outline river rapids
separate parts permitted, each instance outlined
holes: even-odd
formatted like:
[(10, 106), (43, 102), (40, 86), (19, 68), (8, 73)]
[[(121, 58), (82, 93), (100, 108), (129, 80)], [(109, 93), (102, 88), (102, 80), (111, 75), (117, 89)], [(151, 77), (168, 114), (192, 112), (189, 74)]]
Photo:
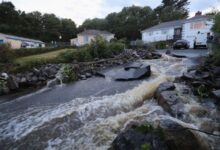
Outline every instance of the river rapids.
[[(112, 142), (117, 135), (124, 127), (126, 123), (135, 119), (143, 117), (152, 112), (163, 109), (153, 100), (153, 95), (158, 86), (165, 81), (172, 81), (176, 78), (181, 76), (188, 68), (194, 65), (193, 58), (176, 58), (168, 56), (164, 54), (162, 58), (157, 60), (139, 60), (142, 62), (151, 65), (152, 73), (151, 77), (147, 79), (138, 81), (118, 82), (114, 81), (110, 78), (103, 79), (96, 77), (70, 85), (64, 85), (53, 88), (45, 88), (39, 91), (19, 97), (15, 99), (1, 102), (0, 107), (0, 149), (14, 149), (23, 150), (25, 149), (66, 150), (72, 149), (77, 150), (104, 150), (109, 148)], [(184, 97), (187, 101), (187, 108), (199, 105), (196, 97), (189, 95)], [(195, 117), (191, 117), (192, 121), (188, 124), (194, 128), (198, 128), (203, 120), (208, 120), (208, 118), (199, 119)], [(176, 84), (176, 88), (180, 90), (186, 85)], [(177, 118), (172, 118), (180, 122), (182, 121)], [(215, 114), (215, 108), (212, 113)]]

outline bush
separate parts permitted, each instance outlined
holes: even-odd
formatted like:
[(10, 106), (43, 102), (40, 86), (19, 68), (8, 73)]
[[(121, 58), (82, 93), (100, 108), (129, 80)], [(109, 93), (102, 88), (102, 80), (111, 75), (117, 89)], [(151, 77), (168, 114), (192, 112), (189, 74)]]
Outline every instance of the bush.
[(108, 44), (108, 50), (110, 50), (112, 54), (116, 55), (120, 53), (124, 50), (125, 44), (118, 42), (112, 42)]
[(0, 47), (0, 63), (8, 63), (13, 61), (15, 53), (14, 55), (14, 53), (11, 49), (9, 44), (1, 44)]
[(110, 56), (108, 55), (111, 55), (109, 50), (107, 48), (107, 41), (105, 40), (100, 36), (96, 36), (94, 40), (93, 39), (89, 45), (88, 44), (88, 49), (90, 53), (93, 58), (106, 58)]
[(79, 62), (83, 62), (92, 60), (92, 56), (90, 54), (89, 50), (87, 48), (83, 47), (84, 48), (81, 48), (77, 50), (73, 51), (74, 50), (69, 50), (60, 54), (57, 59), (59, 62), (68, 63), (74, 61), (72, 60), (77, 60)]
[(213, 55), (212, 60), (214, 64), (215, 65), (220, 66), (220, 45), (214, 45), (213, 48)]
[(61, 62), (63, 62), (68, 63), (74, 61), (72, 60), (76, 60), (79, 62), (91, 61), (92, 60), (95, 58), (108, 58), (118, 54), (122, 52), (124, 48), (125, 44), (118, 42), (111, 42), (109, 43), (102, 38), (101, 36), (97, 36), (89, 45), (76, 49), (78, 50), (72, 51), (67, 51), (62, 53), (58, 56), (58, 60)]
[(63, 76), (63, 80), (65, 84), (66, 83), (77, 80), (77, 75), (74, 69), (71, 65), (67, 64), (66, 63), (63, 67), (63, 73), (62, 71)]

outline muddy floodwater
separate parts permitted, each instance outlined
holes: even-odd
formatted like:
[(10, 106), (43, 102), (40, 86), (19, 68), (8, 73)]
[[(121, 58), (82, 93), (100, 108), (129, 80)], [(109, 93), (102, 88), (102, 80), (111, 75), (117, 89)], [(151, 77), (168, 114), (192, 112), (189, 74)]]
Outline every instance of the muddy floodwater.
[[(189, 56), (186, 58), (176, 58), (165, 55), (164, 51), (160, 51), (163, 55), (162, 59), (154, 60), (139, 60), (140, 62), (151, 66), (152, 73), (151, 77), (141, 80), (121, 82), (115, 81), (109, 77), (104, 78), (98, 77), (94, 77), (89, 79), (66, 85), (59, 85), (53, 88), (44, 88), (32, 93), (15, 98), (2, 97), (0, 104), (0, 149), (46, 149), (63, 150), (74, 149), (85, 150), (108, 149), (114, 139), (127, 122), (137, 117), (140, 117), (148, 113), (162, 108), (156, 103), (152, 96), (155, 91), (160, 84), (166, 81), (172, 81), (176, 78), (181, 76), (190, 67), (197, 64), (196, 57), (207, 55), (207, 50), (181, 50), (174, 53)], [(190, 100), (187, 104), (188, 108), (198, 105), (196, 98), (189, 95), (186, 99)], [(196, 118), (189, 123), (196, 127), (200, 125), (203, 120)], [(176, 88), (180, 90), (186, 85), (177, 84)], [(114, 72), (114, 67), (110, 69)]]

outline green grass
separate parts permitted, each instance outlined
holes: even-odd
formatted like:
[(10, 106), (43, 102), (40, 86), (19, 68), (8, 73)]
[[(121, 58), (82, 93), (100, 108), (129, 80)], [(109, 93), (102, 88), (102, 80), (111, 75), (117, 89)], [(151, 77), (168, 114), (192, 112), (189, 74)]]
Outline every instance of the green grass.
[(14, 60), (14, 64), (18, 65), (16, 66), (18, 67), (13, 68), (13, 70), (11, 71), (15, 72), (27, 70), (32, 68), (35, 67), (45, 64), (50, 63), (59, 63), (58, 56), (62, 53), (68, 51), (75, 51), (75, 49), (60, 49), (62, 50), (58, 50), (51, 52), (40, 54), (34, 55), (23, 57), (18, 58)]
[[(71, 49), (62, 49), (60, 50), (58, 50), (51, 52), (41, 54), (28, 56), (24, 57), (17, 58), (15, 61), (15, 63), (21, 65), (29, 62), (35, 60), (43, 60), (41, 59), (46, 60), (52, 60), (56, 58), (60, 53), (65, 52)], [(74, 49), (72, 49), (72, 50), (76, 50)]]

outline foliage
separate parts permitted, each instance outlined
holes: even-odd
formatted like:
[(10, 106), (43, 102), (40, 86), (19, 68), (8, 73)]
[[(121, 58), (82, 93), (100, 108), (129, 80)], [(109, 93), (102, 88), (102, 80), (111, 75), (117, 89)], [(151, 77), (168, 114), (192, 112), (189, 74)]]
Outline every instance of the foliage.
[(66, 83), (77, 80), (77, 76), (76, 72), (75, 72), (73, 67), (71, 65), (67, 64), (66, 63), (63, 67), (63, 72), (62, 72), (64, 80), (65, 84)]
[(213, 55), (211, 60), (213, 61), (214, 65), (216, 65), (220, 66), (220, 37), (219, 39), (220, 35), (220, 12), (216, 13), (214, 20), (214, 24), (212, 29), (213, 31), (216, 35), (216, 40), (214, 44), (213, 42)]
[(55, 51), (62, 49), (65, 49), (76, 48), (72, 46), (64, 46), (66, 47), (62, 47), (48, 48), (23, 48), (15, 50), (14, 51), (16, 56), (19, 57), (23, 57), (33, 55), (41, 54)]
[(106, 58), (110, 55), (110, 51), (107, 48), (107, 41), (106, 41), (100, 36), (96, 36), (94, 40), (92, 40), (90, 44), (88, 46), (88, 50), (89, 50), (92, 57), (95, 58)]
[(1, 80), (0, 78), (0, 95), (4, 93), (4, 90), (6, 86), (6, 81), (5, 80)]
[(141, 150), (150, 150), (150, 145), (146, 143), (146, 144), (141, 145)]
[(79, 62), (83, 62), (92, 60), (92, 55), (91, 57), (89, 50), (88, 52), (87, 48), (83, 47), (84, 48), (80, 48), (76, 50), (69, 50), (65, 52), (63, 52), (57, 57), (59, 58), (57, 58), (59, 62), (67, 63), (69, 62), (73, 62), (71, 61), (75, 60)]
[(137, 127), (135, 127), (135, 130), (141, 133), (146, 133), (153, 130), (153, 127), (149, 124), (145, 124)]
[(58, 56), (57, 60), (61, 62), (73, 62), (71, 61), (76, 60), (79, 62), (91, 61), (92, 60), (95, 58), (107, 58), (111, 57), (120, 53), (124, 50), (124, 44), (119, 42), (111, 42), (109, 43), (99, 36), (97, 36), (89, 45), (79, 48), (78, 49), (73, 51), (69, 50), (62, 53)]
[(211, 59), (214, 64), (215, 65), (220, 66), (220, 45), (213, 45), (213, 54), (212, 59)]
[(188, 17), (188, 11), (187, 7), (189, 4), (188, 0), (163, 0), (161, 5), (156, 8), (155, 11), (158, 16), (159, 22), (163, 22), (175, 20), (184, 19)]
[(107, 30), (115, 34), (118, 39), (125, 38), (129, 40), (133, 40), (140, 39), (141, 35), (140, 31), (144, 29), (148, 28), (161, 22), (187, 18), (188, 14), (188, 9), (186, 8), (188, 4), (188, 0), (163, 0), (161, 5), (155, 9), (153, 9), (147, 6), (143, 7), (135, 6), (128, 7), (124, 7), (120, 12), (116, 13), (112, 13), (108, 15), (103, 19), (93, 18), (95, 19), (88, 19), (77, 29), (75, 24), (72, 20), (68, 19), (61, 19), (53, 14), (42, 14), (37, 11), (29, 13), (24, 12), (19, 10), (17, 11), (14, 6), (11, 2), (2, 2), (0, 5), (0, 32), (5, 33), (22, 36), (26, 37), (39, 39), (46, 42), (56, 41), (60, 41), (59, 36), (63, 36), (61, 40), (66, 42), (77, 35), (75, 34), (81, 32), (85, 29), (90, 29)]
[(116, 55), (120, 53), (124, 50), (125, 44), (124, 44), (120, 42), (115, 41), (117, 42), (112, 42), (108, 43), (107, 48), (108, 46), (108, 50), (110, 50), (112, 54)]
[(75, 37), (76, 35), (76, 25), (72, 20), (68, 19), (61, 19), (56, 16), (53, 14), (41, 14), (41, 13), (37, 11), (29, 13), (26, 13), (22, 11), (18, 10), (16, 10), (14, 5), (10, 2), (3, 2), (1, 3), (0, 4), (0, 32), (10, 34), (27, 37), (41, 40), (47, 42), (56, 41), (60, 41), (59, 36), (63, 36), (62, 37), (61, 41), (69, 41), (69, 39)]
[(0, 44), (0, 63), (7, 63), (12, 62), (12, 61), (14, 57), (14, 53), (11, 49), (9, 44)]
[(208, 97), (210, 93), (209, 89), (204, 85), (202, 85), (198, 87), (197, 91), (199, 95), (201, 98)]
[(220, 12), (215, 15), (214, 24), (212, 29), (215, 33), (216, 34), (219, 36), (220, 36)]

